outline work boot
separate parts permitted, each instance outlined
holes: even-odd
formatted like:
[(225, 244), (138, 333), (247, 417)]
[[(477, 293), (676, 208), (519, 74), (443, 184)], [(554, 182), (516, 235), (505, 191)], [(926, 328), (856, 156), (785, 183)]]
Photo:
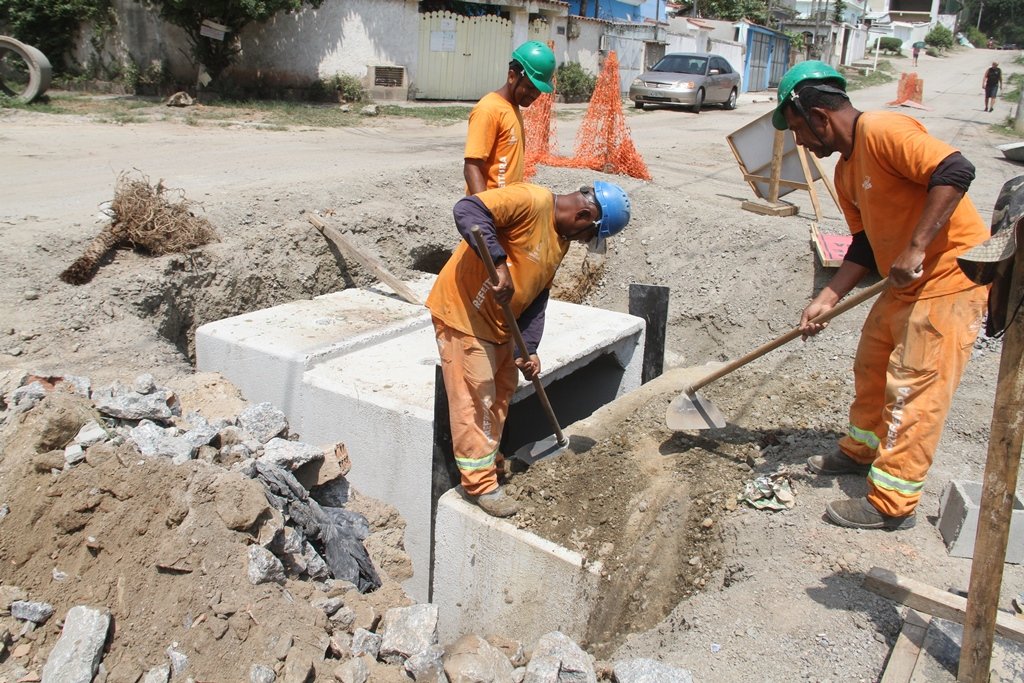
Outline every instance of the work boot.
[(835, 501), (826, 505), (826, 514), (829, 520), (838, 526), (850, 528), (867, 529), (905, 530), (915, 527), (916, 522), (916, 512), (902, 517), (893, 517), (881, 514), (865, 497)]
[(517, 513), (520, 509), (520, 505), (516, 500), (505, 494), (502, 487), (499, 487), (494, 490), (471, 498), (483, 511), (492, 516), (502, 518), (511, 516)]
[(809, 457), (806, 462), (808, 469), (816, 474), (829, 476), (833, 475), (852, 474), (867, 475), (871, 468), (871, 464), (862, 464), (855, 461), (840, 450), (836, 450), (835, 452), (827, 455), (818, 455)]

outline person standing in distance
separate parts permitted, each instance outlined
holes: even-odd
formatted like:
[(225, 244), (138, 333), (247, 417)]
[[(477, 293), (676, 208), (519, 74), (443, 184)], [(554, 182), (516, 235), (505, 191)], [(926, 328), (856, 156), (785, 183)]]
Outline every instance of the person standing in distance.
[(554, 54), (548, 46), (536, 41), (529, 41), (516, 48), (509, 63), (506, 82), (498, 89), (482, 97), (471, 111), (464, 153), (464, 176), (469, 196), (486, 190), (524, 181), (525, 156), (524, 129), (520, 108), (528, 107), (543, 93), (551, 93), (555, 89), (552, 82), (556, 67)]
[(994, 111), (994, 107), (999, 90), (1001, 86), (1001, 70), (998, 66), (998, 62), (993, 62), (991, 67), (987, 69), (984, 76), (982, 85), (985, 93), (985, 111), (988, 112)]

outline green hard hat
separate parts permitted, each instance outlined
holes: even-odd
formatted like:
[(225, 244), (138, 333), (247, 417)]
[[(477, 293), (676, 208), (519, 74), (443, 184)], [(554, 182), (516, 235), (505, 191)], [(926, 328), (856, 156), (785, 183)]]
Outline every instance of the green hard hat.
[(548, 46), (538, 41), (529, 41), (519, 46), (512, 54), (512, 58), (522, 66), (525, 73), (536, 88), (543, 93), (551, 93), (554, 89), (552, 81), (556, 66), (554, 53)]
[(777, 104), (772, 119), (773, 126), (778, 130), (786, 130), (788, 126), (784, 114), (784, 110), (793, 92), (800, 83), (809, 80), (832, 80), (833, 84), (845, 89), (847, 80), (834, 68), (823, 62), (814, 60), (802, 62), (792, 67), (783, 75), (777, 90)]

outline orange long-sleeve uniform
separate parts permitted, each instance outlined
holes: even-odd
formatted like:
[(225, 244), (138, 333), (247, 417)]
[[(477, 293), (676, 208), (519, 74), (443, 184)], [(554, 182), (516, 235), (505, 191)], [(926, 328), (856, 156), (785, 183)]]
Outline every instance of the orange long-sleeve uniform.
[[(980, 327), (987, 296), (986, 288), (975, 285), (960, 271), (955, 258), (986, 239), (990, 233), (970, 199), (964, 195), (949, 220), (925, 251), (922, 277), (907, 289), (888, 289), (873, 306), (865, 322), (854, 363), (855, 397), (850, 409), (848, 432), (839, 442), (840, 449), (857, 462), (870, 463), (868, 500), (884, 515), (905, 516), (916, 509), (956, 389)], [(907, 115), (885, 112), (862, 113), (856, 122), (853, 152), (838, 162), (834, 179), (842, 210), (853, 233), (865, 231), (880, 272), (885, 276), (898, 255), (907, 247), (925, 205), (931, 173), (956, 149), (929, 135), (922, 124)]]
[[(438, 276), (425, 304), (431, 311), (448, 400), (454, 453), (464, 490), (472, 496), (488, 493), (498, 487), (497, 466), (501, 459), (499, 444), (509, 404), (518, 382), (511, 334), (500, 307), (491, 294), (489, 276), (481, 259), (463, 239)], [(517, 318), (552, 282), (556, 271), (567, 252), (569, 243), (560, 239), (555, 228), (553, 194), (544, 187), (519, 182), (509, 187), (487, 190), (475, 196), (491, 213), (499, 242), (506, 253), (515, 291), (510, 307)]]

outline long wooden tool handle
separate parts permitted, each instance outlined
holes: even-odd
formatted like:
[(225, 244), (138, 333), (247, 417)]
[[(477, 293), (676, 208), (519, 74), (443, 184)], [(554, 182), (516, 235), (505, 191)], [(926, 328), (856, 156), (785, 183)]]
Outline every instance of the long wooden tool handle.
[(389, 286), (403, 299), (409, 303), (417, 305), (424, 305), (421, 299), (403, 282), (395, 276), (375, 257), (362, 251), (342, 233), (328, 224), (316, 215), (311, 213), (307, 215), (308, 221), (337, 246), (347, 255), (375, 274), (377, 278)]
[[(555, 414), (539, 377), (535, 376), (532, 381), (536, 393), (551, 425), (559, 445), (563, 446), (568, 442), (562, 432)], [(496, 286), (499, 282), (499, 277), (483, 236), (478, 226), (474, 225), (471, 229), (479, 254), (487, 270), (491, 283)], [(524, 361), (529, 362), (530, 358), (526, 345), (515, 317), (509, 305), (502, 302), (501, 307), (507, 324), (512, 332), (515, 343), (519, 350), (520, 356)]]
[[(798, 327), (733, 361), (704, 377), (688, 387), (687, 392), (692, 394), (702, 387), (716, 380), (746, 364), (785, 344), (801, 335), (801, 331)], [(889, 282), (888, 277), (858, 293), (843, 300), (829, 310), (814, 318), (809, 322), (818, 323), (823, 323), (828, 321), (878, 294), (887, 287)]]

